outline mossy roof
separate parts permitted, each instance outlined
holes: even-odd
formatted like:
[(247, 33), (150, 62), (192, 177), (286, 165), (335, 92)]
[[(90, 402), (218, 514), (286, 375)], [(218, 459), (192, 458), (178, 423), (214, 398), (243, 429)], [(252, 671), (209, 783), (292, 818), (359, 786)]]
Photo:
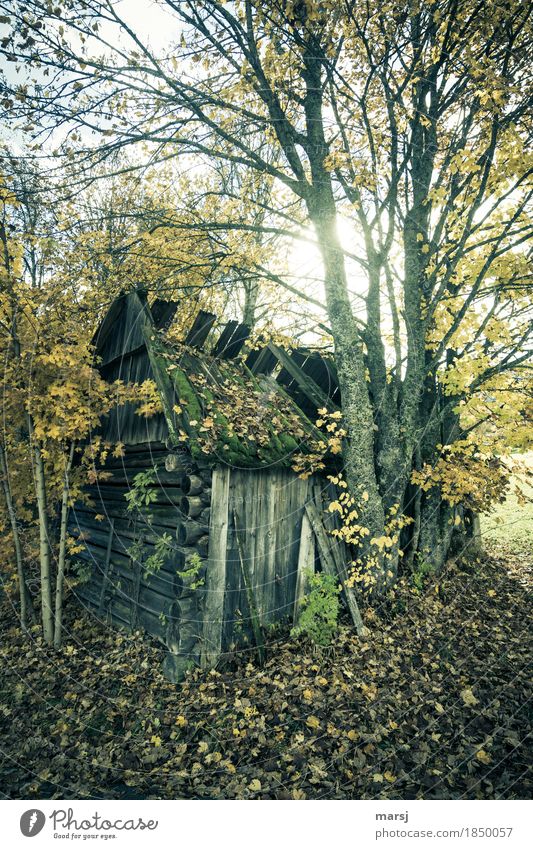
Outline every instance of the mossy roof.
[(145, 294), (134, 292), (116, 299), (94, 337), (102, 368), (146, 347), (153, 376), (159, 390), (170, 444), (186, 446), (195, 459), (214, 464), (222, 462), (235, 467), (253, 467), (286, 466), (300, 472), (321, 469), (321, 461), (327, 450), (327, 438), (314, 424), (316, 408), (331, 401), (323, 391), (286, 352), (273, 345), (267, 345), (270, 362), (279, 363), (289, 382), (284, 385), (269, 374), (259, 374), (256, 365), (247, 366), (256, 356), (255, 352), (243, 356), (235, 353), (248, 333), (231, 335), (231, 349), (221, 350), (222, 335), (210, 354), (202, 349), (214, 317), (203, 313), (194, 323), (200, 327), (201, 343), (191, 343), (191, 331), (184, 342), (176, 343), (169, 340), (157, 317), (158, 311), (164, 316), (171, 313), (166, 302), (156, 302), (164, 307), (155, 312), (148, 304)]
[(326, 452), (327, 440), (282, 387), (272, 378), (253, 374), (241, 358), (225, 360), (183, 344), (170, 344), (163, 334), (152, 328), (147, 334), (147, 347), (156, 381), (160, 390), (171, 441), (187, 446), (195, 458), (241, 467), (275, 466), (279, 465), (304, 469), (308, 460)]

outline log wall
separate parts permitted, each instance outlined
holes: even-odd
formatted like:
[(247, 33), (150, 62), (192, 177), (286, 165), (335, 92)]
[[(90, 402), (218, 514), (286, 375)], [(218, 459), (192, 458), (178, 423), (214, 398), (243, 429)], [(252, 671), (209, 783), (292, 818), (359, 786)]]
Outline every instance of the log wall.
[[(313, 478), (304, 481), (287, 469), (236, 470), (220, 466), (213, 470), (199, 468), (186, 453), (170, 455), (162, 442), (128, 447), (123, 458), (112, 460), (105, 469), (111, 476), (87, 489), (90, 503), (78, 504), (70, 513), (69, 530), (83, 548), (75, 557), (89, 568), (90, 579), (78, 587), (79, 598), (112, 625), (132, 631), (141, 627), (165, 646), (164, 671), (171, 680), (180, 680), (189, 665), (215, 666), (219, 658), (237, 650), (256, 651), (259, 630), (279, 621), (291, 622), (300, 608), (306, 589), (306, 574), (324, 560), (324, 569), (341, 571), (344, 560), (337, 541), (323, 531), (316, 546), (316, 522), (322, 523), (324, 482)], [(125, 496), (134, 484), (135, 473), (156, 467), (157, 480), (151, 488), (155, 501), (129, 512)], [(147, 575), (145, 563), (164, 533), (171, 542), (160, 570)], [(137, 557), (131, 549), (137, 542), (143, 549)], [(324, 548), (333, 547), (335, 558), (329, 558)], [(308, 509), (311, 503), (314, 511), (310, 523)]]

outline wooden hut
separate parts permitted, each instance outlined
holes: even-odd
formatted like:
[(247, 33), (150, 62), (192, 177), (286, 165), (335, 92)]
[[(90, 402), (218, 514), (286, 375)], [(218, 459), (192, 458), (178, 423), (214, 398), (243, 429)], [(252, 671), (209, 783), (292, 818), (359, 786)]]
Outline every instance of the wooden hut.
[[(182, 342), (170, 344), (166, 332), (178, 305), (158, 299), (149, 306), (145, 294), (134, 292), (114, 301), (94, 337), (100, 374), (108, 381), (141, 382), (151, 378), (157, 387), (163, 411), (145, 419), (129, 404), (118, 406), (102, 421), (99, 437), (113, 446), (122, 444), (121, 456), (111, 451), (94, 484), (87, 487), (87, 497), (70, 511), (69, 530), (82, 547), (76, 557), (84, 562), (89, 578), (77, 588), (78, 597), (113, 625), (131, 630), (144, 629), (165, 646), (164, 672), (175, 681), (193, 664), (215, 665), (221, 656), (235, 649), (254, 651), (264, 626), (297, 616), (309, 570), (323, 569), (345, 578), (346, 552), (328, 532), (331, 516), (323, 508), (331, 499), (325, 474), (302, 477), (300, 472), (323, 448), (323, 436), (314, 426), (318, 407), (334, 409), (340, 397), (334, 367), (330, 359), (303, 349), (287, 351), (271, 343), (250, 350), (247, 327), (230, 320), (213, 342), (215, 316), (201, 311)], [(360, 626), (355, 599), (349, 590), (346, 597), (356, 624)]]

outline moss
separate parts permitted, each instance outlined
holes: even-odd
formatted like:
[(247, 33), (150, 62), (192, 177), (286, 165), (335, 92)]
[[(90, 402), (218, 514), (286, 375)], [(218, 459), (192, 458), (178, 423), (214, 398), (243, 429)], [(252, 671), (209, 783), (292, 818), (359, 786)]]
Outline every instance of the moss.
[(186, 412), (189, 420), (201, 420), (203, 416), (203, 410), (198, 398), (195, 390), (183, 371), (180, 367), (173, 364), (170, 374), (178, 399), (186, 400)]
[[(193, 354), (190, 350), (167, 347), (157, 338), (150, 336), (151, 355), (156, 361), (154, 372), (162, 393), (165, 393), (165, 416), (170, 427), (168, 407), (170, 407), (170, 421), (187, 433), (187, 445), (194, 459), (205, 459), (210, 456), (229, 465), (244, 467), (256, 467), (262, 464), (291, 466), (294, 452), (306, 452), (306, 437), (326, 442), (323, 436), (297, 406), (281, 386), (272, 386), (252, 374), (242, 362), (234, 363), (215, 361)], [(272, 419), (276, 418), (276, 425), (267, 417), (262, 419), (263, 438), (258, 442), (250, 438), (235, 435), (231, 423), (232, 395), (242, 395), (253, 406), (254, 402), (264, 404), (265, 394), (274, 391), (278, 397), (271, 399)], [(208, 414), (215, 422), (214, 433), (200, 432), (201, 423)], [(184, 401), (182, 414), (176, 414), (172, 409), (178, 399)], [(296, 425), (305, 435), (301, 437), (292, 434)], [(196, 380), (194, 375), (204, 375), (206, 384)], [(206, 450), (206, 437), (211, 438), (211, 448)]]

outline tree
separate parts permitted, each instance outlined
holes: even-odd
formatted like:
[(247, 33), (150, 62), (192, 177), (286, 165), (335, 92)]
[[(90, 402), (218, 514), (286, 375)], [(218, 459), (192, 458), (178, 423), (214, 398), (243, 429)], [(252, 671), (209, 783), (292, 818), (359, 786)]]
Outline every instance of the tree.
[[(141, 402), (153, 396), (153, 383), (129, 387), (118, 381), (111, 385), (102, 379), (95, 366), (91, 341), (97, 309), (99, 291), (87, 291), (72, 298), (72, 289), (58, 273), (49, 277), (38, 263), (28, 262), (24, 247), (29, 247), (32, 257), (51, 259), (50, 236), (28, 231), (27, 223), (39, 221), (38, 211), (31, 209), (27, 193), (17, 196), (17, 187), (3, 180), (0, 186), (0, 242), (2, 249), (0, 268), (0, 347), (3, 364), (3, 424), (0, 445), (0, 470), (6, 510), (9, 520), (15, 553), (19, 586), (21, 625), (26, 629), (31, 612), (31, 603), (26, 584), (26, 565), (20, 531), (21, 522), (25, 523), (26, 548), (37, 547), (40, 572), (41, 620), (45, 642), (58, 648), (61, 644), (63, 592), (67, 555), (77, 549), (67, 535), (67, 512), (72, 503), (83, 496), (82, 488), (97, 459), (113, 449), (93, 435), (88, 445), (86, 439), (97, 427), (101, 417), (117, 404), (128, 401)], [(54, 519), (59, 511), (60, 522), (56, 530)]]
[[(244, 0), (236, 5), (216, 0), (162, 0), (180, 37), (165, 56), (156, 55), (143, 35), (120, 16), (120, 5), (109, 0), (44, 7), (39, 2), (1, 4), (12, 26), (3, 48), (8, 58), (24, 65), (22, 85), (6, 84), (5, 109), (20, 115), (36, 143), (44, 133), (65, 134), (64, 155), (72, 155), (72, 139), (98, 138), (87, 165), (128, 145), (207, 165), (215, 161), (235, 165), (274, 183), (264, 231), (290, 232), (310, 222), (322, 257), (324, 294), (342, 395), (343, 455), (356, 557), (367, 583), (381, 589), (395, 578), (401, 559), (402, 525), (411, 522), (410, 553), (439, 567), (445, 559), (456, 519), (456, 499), (447, 497), (447, 475), (456, 476), (461, 449), (477, 469), (490, 473), (492, 423), (502, 403), (510, 420), (522, 417), (531, 335), (525, 287), (531, 259), (525, 248), (532, 227), (525, 214), (531, 197), (531, 136), (527, 90), (532, 58), (531, 10), (526, 4), (449, 0), (440, 3), (309, 0)], [(473, 477), (460, 491), (473, 507), (486, 504)], [(339, 233), (340, 217), (352, 223), (352, 246), (344, 249)], [(268, 140), (268, 158), (258, 139)], [(47, 75), (46, 96), (40, 83)]]

